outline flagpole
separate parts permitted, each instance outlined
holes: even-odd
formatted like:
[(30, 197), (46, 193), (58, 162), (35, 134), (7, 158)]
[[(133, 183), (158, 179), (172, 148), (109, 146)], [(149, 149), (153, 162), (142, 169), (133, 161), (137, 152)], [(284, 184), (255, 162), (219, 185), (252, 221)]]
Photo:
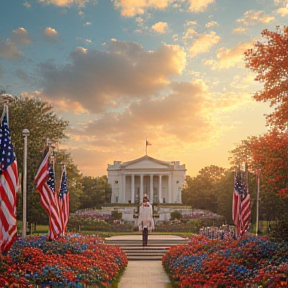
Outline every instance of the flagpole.
[(260, 177), (261, 169), (257, 169), (257, 174), (256, 172), (257, 178), (257, 192), (256, 213), (256, 236), (258, 236), (259, 224), (259, 200), (260, 184)]
[(146, 136), (146, 156), (147, 154), (147, 147), (148, 145), (152, 145), (148, 140)]
[(27, 232), (27, 139), (30, 133), (28, 129), (23, 129), (22, 134), (24, 138), (24, 146), (23, 165), (23, 188), (23, 211), (22, 230), (22, 237), (25, 238), (26, 238)]

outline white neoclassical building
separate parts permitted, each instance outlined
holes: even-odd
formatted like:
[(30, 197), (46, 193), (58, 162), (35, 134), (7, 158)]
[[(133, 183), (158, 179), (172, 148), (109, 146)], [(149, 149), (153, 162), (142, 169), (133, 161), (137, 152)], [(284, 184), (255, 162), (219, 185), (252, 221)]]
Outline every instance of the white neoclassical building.
[(181, 192), (184, 182), (186, 170), (185, 164), (180, 165), (180, 161), (174, 161), (168, 162), (155, 159), (147, 155), (142, 157), (128, 162), (116, 161), (112, 164), (108, 164), (108, 182), (112, 188), (111, 203), (139, 203), (142, 199), (144, 194), (148, 195), (151, 203), (182, 203)]

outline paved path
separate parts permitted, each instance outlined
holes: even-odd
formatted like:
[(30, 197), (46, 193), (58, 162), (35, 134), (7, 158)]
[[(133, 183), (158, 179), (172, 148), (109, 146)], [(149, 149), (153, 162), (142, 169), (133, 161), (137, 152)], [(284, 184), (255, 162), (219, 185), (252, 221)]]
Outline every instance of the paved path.
[[(129, 261), (127, 266), (123, 274), (120, 279), (118, 286), (118, 288), (172, 288), (169, 278), (164, 269), (161, 261), (157, 260), (149, 261), (151, 260), (145, 260), (141, 261)], [(151, 233), (148, 238), (148, 247), (149, 245), (149, 240), (156, 239), (178, 239), (182, 237), (171, 235), (155, 235)], [(112, 239), (125, 240), (139, 240), (143, 237), (140, 235), (123, 235), (119, 236), (115, 236), (111, 237)]]
[(162, 266), (162, 261), (130, 261), (120, 280), (118, 288), (172, 288), (170, 281)]

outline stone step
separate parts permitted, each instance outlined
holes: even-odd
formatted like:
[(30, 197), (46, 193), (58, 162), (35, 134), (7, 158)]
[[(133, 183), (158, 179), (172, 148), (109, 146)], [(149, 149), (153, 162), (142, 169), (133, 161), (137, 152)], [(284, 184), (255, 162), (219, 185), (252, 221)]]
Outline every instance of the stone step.
[[(113, 240), (105, 239), (104, 243), (109, 245), (109, 244), (122, 246), (126, 246), (128, 245), (133, 246), (137, 246), (142, 245), (142, 240)], [(148, 239), (148, 243), (151, 245), (156, 246), (172, 246), (176, 245), (187, 244), (187, 240), (175, 241), (177, 240), (165, 240), (167, 241), (159, 240), (153, 240)]]
[(129, 261), (132, 260), (162, 260), (162, 258), (166, 251), (164, 250), (159, 251), (151, 250), (144, 248), (143, 250), (131, 251), (126, 251), (124, 250)]
[(167, 252), (168, 248), (166, 249), (157, 250), (155, 249), (150, 249), (145, 247), (141, 249), (130, 250), (122, 249), (125, 253), (130, 255), (135, 254), (147, 254), (145, 255), (152, 254), (150, 255), (157, 254), (163, 254)]
[(166, 252), (171, 246), (151, 246), (149, 245), (144, 247), (142, 246), (134, 246), (132, 247), (128, 246), (130, 247), (119, 246), (123, 249), (121, 250), (130, 251), (138, 251), (138, 250), (140, 251), (145, 250), (158, 251), (162, 251)]
[(161, 261), (163, 255), (152, 255), (154, 256), (150, 255), (129, 255), (128, 257), (127, 255), (128, 261), (152, 261), (156, 260), (157, 261)]
[(183, 238), (177, 238), (177, 239), (166, 237), (155, 239), (155, 237), (148, 237), (148, 246), (142, 247), (142, 235), (137, 235), (133, 239), (115, 238), (106, 238), (104, 243), (107, 245), (113, 245), (118, 246), (127, 254), (128, 261), (135, 260), (141, 261), (144, 260), (156, 260), (161, 261), (164, 254), (168, 251), (171, 246), (187, 244), (189, 239)]

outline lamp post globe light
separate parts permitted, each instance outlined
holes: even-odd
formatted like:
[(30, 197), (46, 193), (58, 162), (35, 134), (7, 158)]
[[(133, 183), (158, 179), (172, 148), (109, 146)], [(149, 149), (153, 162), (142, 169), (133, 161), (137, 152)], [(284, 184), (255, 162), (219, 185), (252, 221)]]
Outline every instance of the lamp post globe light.
[(27, 139), (30, 133), (28, 129), (24, 128), (26, 129), (23, 129), (22, 134), (24, 138), (24, 146), (23, 165), (23, 213), (22, 232), (22, 237), (25, 238), (26, 238), (27, 226)]

